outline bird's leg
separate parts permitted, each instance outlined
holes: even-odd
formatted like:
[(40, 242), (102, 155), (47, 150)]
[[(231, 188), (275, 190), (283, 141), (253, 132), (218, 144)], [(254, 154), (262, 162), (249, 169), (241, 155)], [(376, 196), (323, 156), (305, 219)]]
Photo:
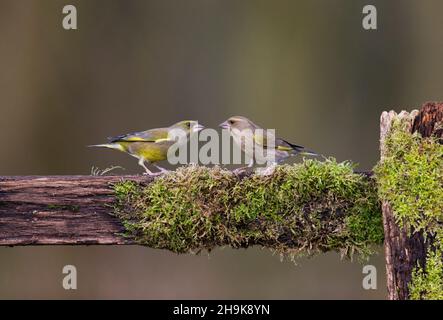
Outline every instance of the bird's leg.
[(154, 175), (153, 172), (148, 169), (145, 164), (145, 160), (142, 158), (140, 158), (138, 164), (144, 168), (145, 169), (145, 173), (143, 174), (148, 175)]
[(239, 174), (242, 173), (248, 169), (252, 168), (254, 165), (254, 160), (252, 157), (249, 161), (249, 162), (247, 166), (238, 168), (233, 170), (234, 175), (235, 174)]
[(155, 164), (151, 164), (154, 166), (158, 169), (159, 169), (161, 173), (166, 173), (170, 171), (166, 169)]

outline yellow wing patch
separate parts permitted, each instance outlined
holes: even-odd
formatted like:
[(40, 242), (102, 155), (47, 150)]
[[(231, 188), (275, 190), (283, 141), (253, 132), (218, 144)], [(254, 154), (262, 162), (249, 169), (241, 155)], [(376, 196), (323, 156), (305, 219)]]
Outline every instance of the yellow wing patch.
[(136, 142), (140, 141), (142, 142), (147, 140), (145, 139), (140, 137), (134, 136), (129, 136), (125, 138), (124, 141), (129, 142)]
[(293, 149), (292, 147), (278, 146), (277, 145), (277, 150), (284, 151), (292, 151)]

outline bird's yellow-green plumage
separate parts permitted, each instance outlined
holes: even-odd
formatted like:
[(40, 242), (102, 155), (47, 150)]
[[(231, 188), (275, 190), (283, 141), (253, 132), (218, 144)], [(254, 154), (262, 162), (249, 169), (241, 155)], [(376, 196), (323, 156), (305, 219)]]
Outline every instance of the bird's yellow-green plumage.
[[(182, 130), (187, 138), (192, 133), (203, 129), (203, 126), (199, 125), (197, 121), (188, 120), (179, 122), (169, 127), (152, 129), (144, 131), (127, 134), (109, 138), (109, 143), (104, 144), (94, 145), (91, 147), (101, 147), (119, 150), (139, 159), (139, 164), (145, 169), (147, 174), (153, 174), (146, 166), (144, 162), (153, 164), (167, 159), (168, 149), (177, 141), (172, 134), (173, 130)], [(166, 170), (156, 165), (160, 170), (164, 171)]]

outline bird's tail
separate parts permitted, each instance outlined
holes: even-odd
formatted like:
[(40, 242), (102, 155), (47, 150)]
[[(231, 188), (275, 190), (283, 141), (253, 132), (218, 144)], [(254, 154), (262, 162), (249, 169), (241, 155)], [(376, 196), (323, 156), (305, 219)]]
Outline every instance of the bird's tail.
[(106, 148), (113, 149), (121, 151), (123, 151), (122, 146), (120, 144), (114, 143), (107, 143), (109, 144), (104, 144), (90, 145), (87, 147), (91, 147)]
[(302, 146), (294, 145), (291, 144), (294, 150), (294, 155), (298, 155), (315, 156), (319, 156), (321, 155), (317, 153), (307, 149)]
[(301, 155), (314, 156), (319, 156), (321, 155), (312, 151), (303, 149), (304, 150), (302, 150), (297, 153)]

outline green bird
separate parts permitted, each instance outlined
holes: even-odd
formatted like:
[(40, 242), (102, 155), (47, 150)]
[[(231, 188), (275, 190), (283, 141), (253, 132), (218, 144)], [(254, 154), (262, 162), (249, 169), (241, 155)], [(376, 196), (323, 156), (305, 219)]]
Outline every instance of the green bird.
[[(105, 144), (92, 145), (89, 147), (98, 147), (114, 149), (124, 152), (138, 159), (138, 164), (144, 168), (147, 175), (154, 175), (169, 171), (154, 163), (168, 159), (167, 158), (168, 150), (173, 144), (177, 143), (176, 135), (174, 134), (175, 130), (182, 130), (188, 139), (192, 133), (197, 132), (205, 128), (196, 121), (191, 120), (187, 120), (176, 123), (169, 127), (152, 129), (140, 132), (131, 133), (108, 138), (109, 142)], [(151, 172), (147, 167), (146, 164), (151, 164), (161, 171), (157, 173)]]
[[(277, 164), (292, 156), (299, 154), (317, 156), (319, 154), (306, 149), (302, 146), (294, 144), (280, 138), (275, 137), (270, 131), (263, 129), (247, 118), (242, 116), (234, 116), (219, 125), (220, 127), (228, 130), (234, 141), (250, 159), (248, 167), (252, 167), (257, 160), (264, 164), (271, 156), (276, 161), (270, 165)], [(246, 148), (246, 141), (251, 141), (254, 148)], [(264, 152), (253, 152), (257, 148), (261, 149)], [(268, 139), (274, 139), (273, 143), (269, 143)]]

